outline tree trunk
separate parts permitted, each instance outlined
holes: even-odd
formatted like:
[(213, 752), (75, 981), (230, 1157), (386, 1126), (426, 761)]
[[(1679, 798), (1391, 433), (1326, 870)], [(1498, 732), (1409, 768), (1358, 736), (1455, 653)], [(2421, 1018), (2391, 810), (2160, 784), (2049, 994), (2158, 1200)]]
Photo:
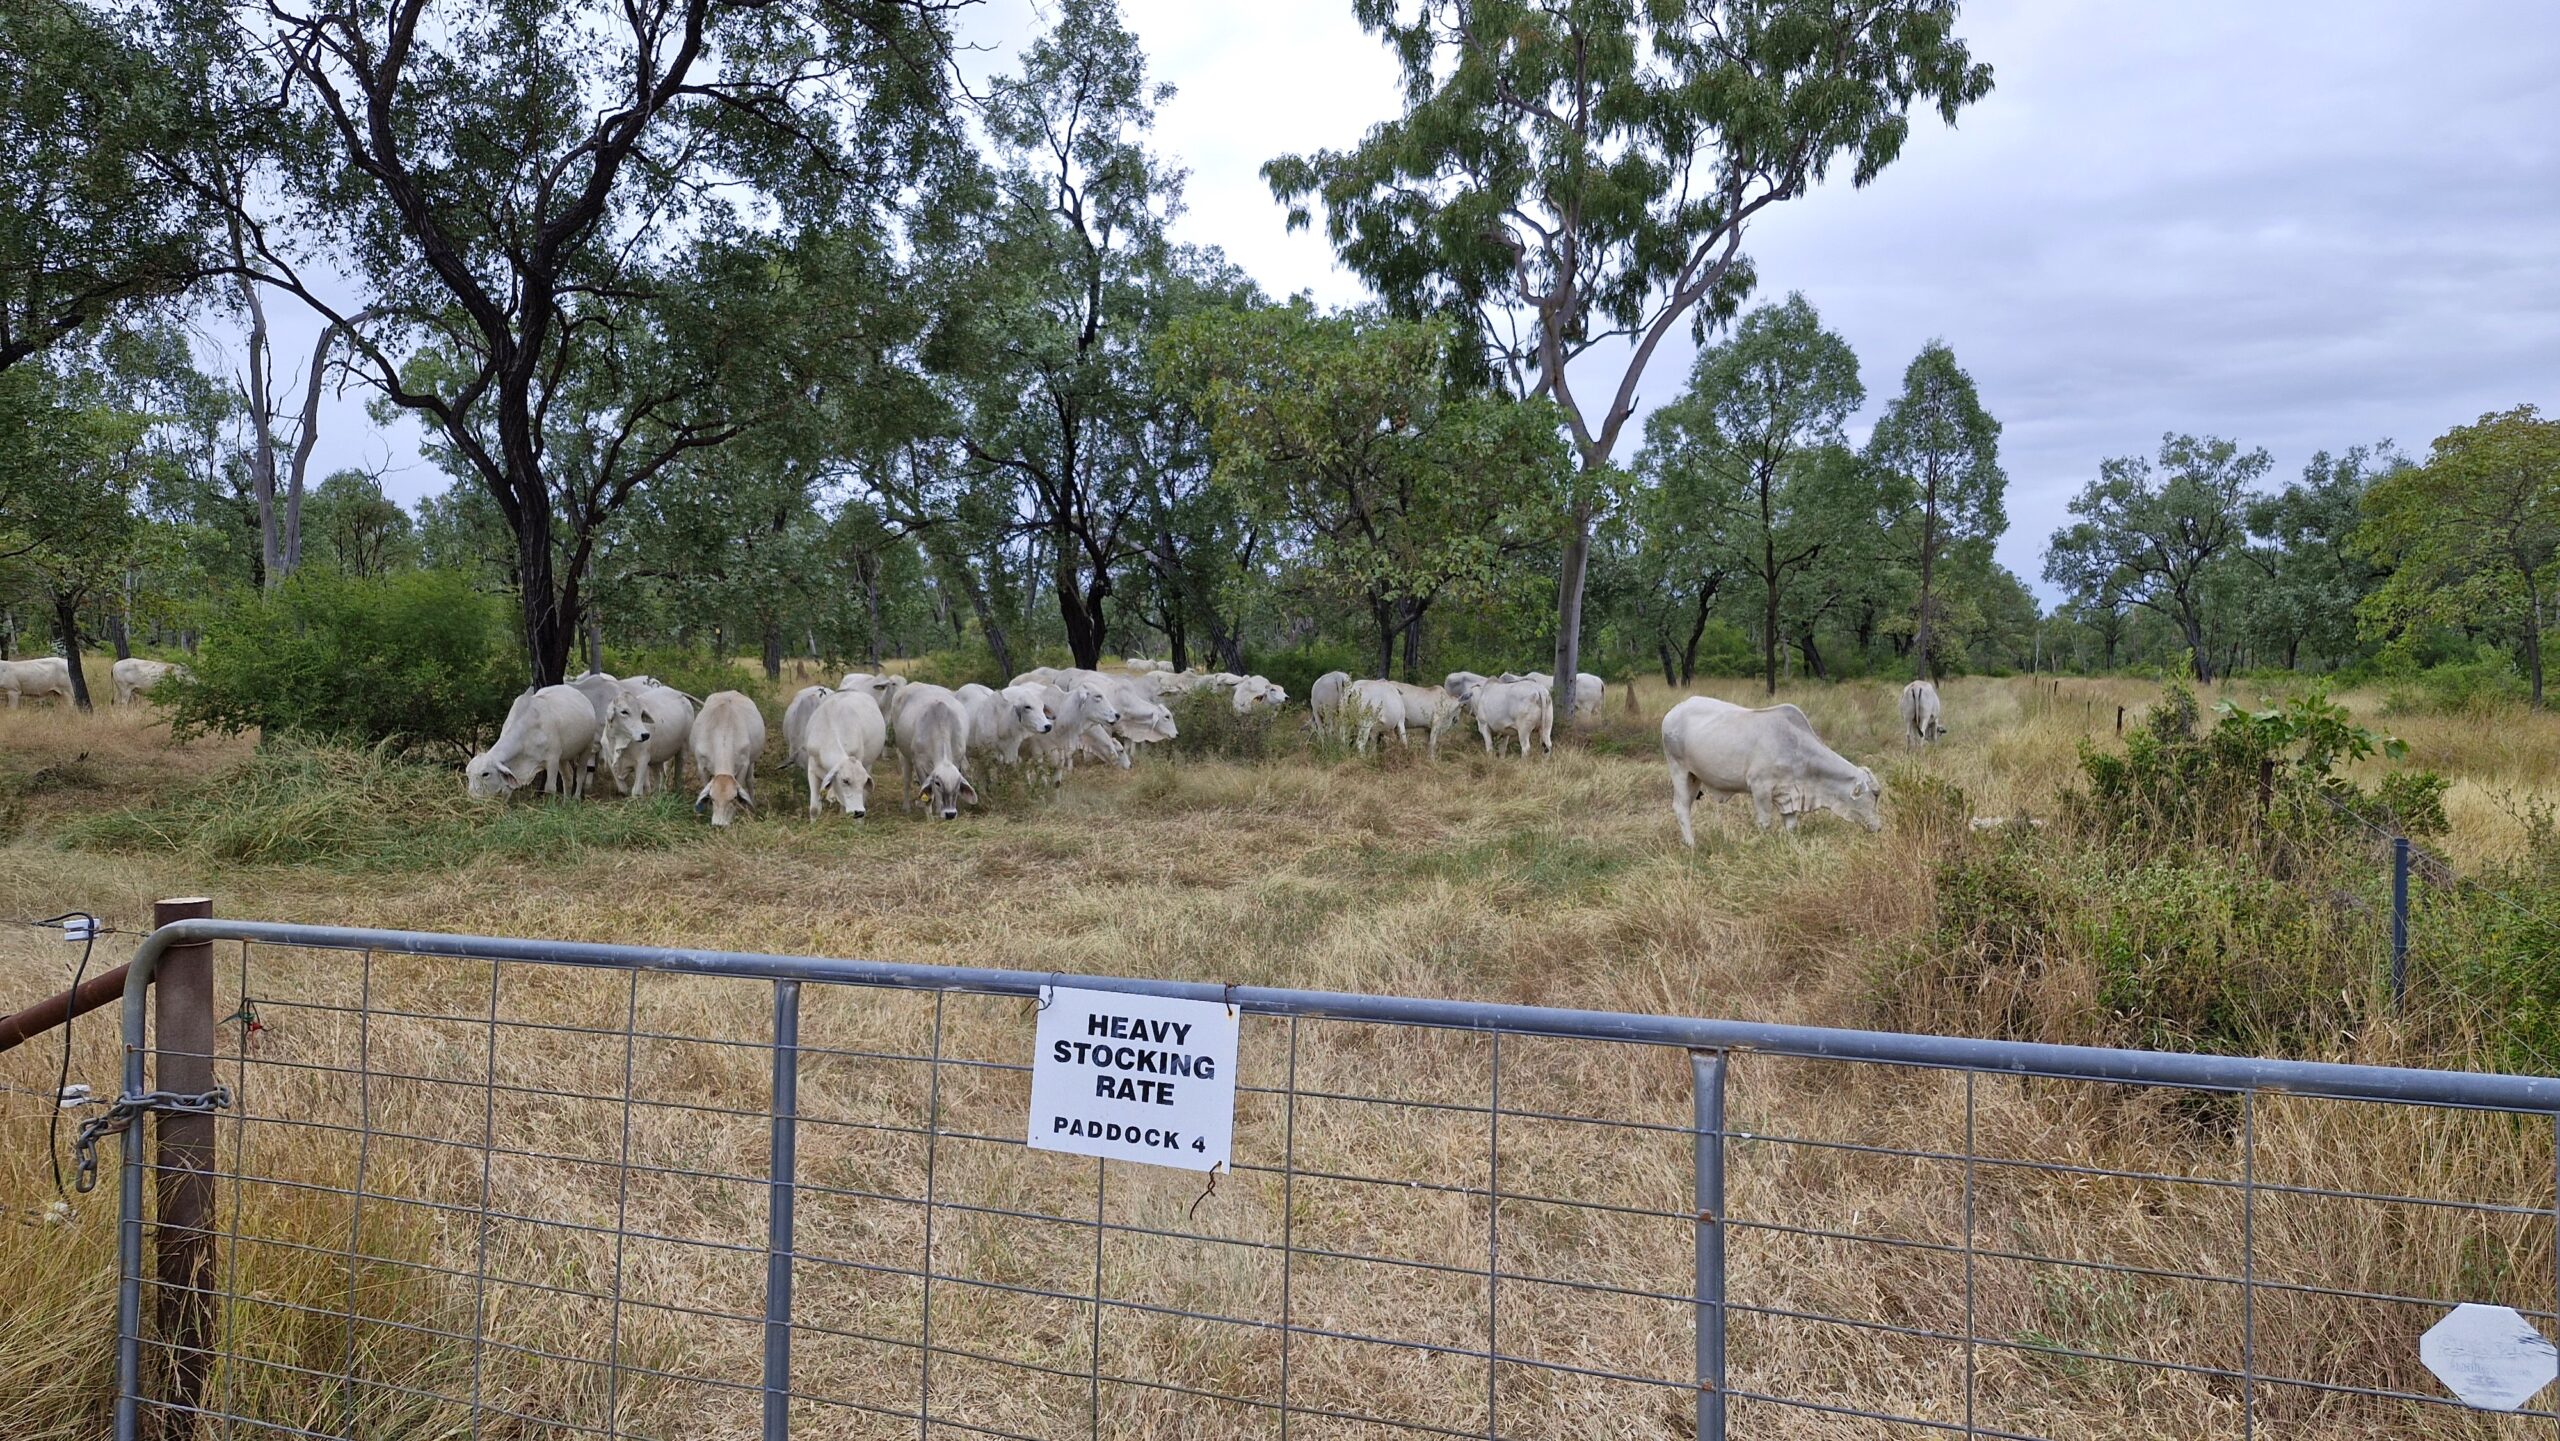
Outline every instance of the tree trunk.
[(769, 683), (778, 682), (781, 676), (784, 644), (781, 625), (777, 618), (767, 618), (762, 626), (761, 657), (765, 677)]
[(1403, 628), (1404, 668), (1406, 682), (1419, 685), (1421, 668), (1422, 623), (1427, 606), (1409, 601), (1406, 606), (1407, 616)]
[[(864, 588), (866, 623), (866, 658), (871, 671), (877, 672), (882, 662), (881, 631), (881, 604), (878, 563), (866, 553), (858, 552), (856, 559), (857, 572)], [(993, 650), (995, 642), (991, 631), (990, 644)]]
[(1087, 612), (1078, 568), (1069, 549), (1061, 544), (1054, 570), (1055, 587), (1061, 616), (1074, 666), (1085, 669), (1095, 669), (1100, 664), (1102, 639), (1098, 617)]
[(1382, 600), (1372, 600), (1373, 619), (1377, 633), (1376, 664), (1372, 674), (1381, 679), (1391, 676), (1393, 669), (1394, 646), (1398, 630), (1393, 612), (1388, 603)]
[(1774, 574), (1764, 574), (1764, 607), (1762, 631), (1766, 693), (1774, 696), (1778, 690), (1780, 643), (1780, 591)]
[(2530, 707), (2538, 711), (2544, 707), (2545, 693), (2543, 657), (2541, 644), (2542, 620), (2537, 599), (2528, 587), (2528, 618), (2523, 634), (2530, 688)]
[(1704, 628), (1709, 619), (1714, 598), (1720, 588), (1722, 575), (1700, 587), (1698, 601), (1693, 613), (1691, 627), (1680, 656), (1678, 684), (1687, 685), (1694, 682), (1696, 670), (1696, 659)]
[(58, 640), (67, 663), (75, 706), (82, 712), (92, 711), (93, 707), (83, 668), (78, 619), (80, 597), (77, 592), (55, 591), (53, 598)]
[(1798, 648), (1804, 658), (1808, 677), (1818, 680), (1828, 680), (1827, 669), (1817, 646), (1815, 632), (1808, 628), (1798, 638)]
[(1667, 641), (1657, 640), (1657, 648), (1661, 667), (1666, 683), (1666, 687), (1676, 687), (1681, 684), (1673, 649)]
[(270, 590), (281, 583), (287, 573), (278, 505), (278, 462), (273, 425), (275, 411), (269, 326), (258, 282), (243, 275), (238, 284), (250, 324), (245, 351), (247, 374), (245, 383), (251, 427), (250, 469), (260, 532), (260, 578), (262, 587)]
[(604, 642), (600, 611), (590, 604), (585, 617), (585, 664), (588, 671), (601, 674), (604, 669)]
[(1936, 678), (1932, 655), (1933, 629), (1933, 585), (1936, 515), (1935, 483), (1933, 479), (1924, 517), (1920, 563), (1919, 592), (1913, 644), (1914, 677), (1932, 681)]
[(538, 688), (562, 683), (577, 639), (577, 615), (555, 586), (548, 506), (524, 508), (516, 555), (523, 635), (532, 684)]
[[(1592, 512), (1587, 505), (1576, 505), (1572, 518), (1573, 528), (1564, 551), (1559, 583), (1557, 640), (1554, 655), (1554, 708), (1559, 716), (1571, 714), (1575, 680), (1579, 671), (1579, 646), (1585, 585), (1592, 540)], [(1604, 461), (1585, 456), (1583, 466), (1586, 473), (1600, 468)]]

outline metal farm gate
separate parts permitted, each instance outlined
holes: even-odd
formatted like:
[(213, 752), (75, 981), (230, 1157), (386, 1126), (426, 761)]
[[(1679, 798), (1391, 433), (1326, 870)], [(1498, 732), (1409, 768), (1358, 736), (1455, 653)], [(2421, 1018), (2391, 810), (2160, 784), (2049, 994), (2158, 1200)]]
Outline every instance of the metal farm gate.
[[(2554, 1436), (2560, 1419), (2538, 1395), (2554, 1320), (2558, 1080), (2108, 1050), (1134, 979), (203, 919), (169, 924), (145, 939), (126, 979), (124, 1119), (156, 1112), (158, 1151), (130, 1126), (122, 1146), (116, 1436), (829, 1437), (1647, 1437)], [(1233, 1170), (1214, 1177), (1029, 1149), (1023, 1131), (1034, 1014), (1050, 984), (1225, 1003), (1242, 1014)], [(223, 1023), (209, 1045), (147, 1034), (144, 997), (163, 956), (211, 950)], [(2457, 1402), (2425, 1337), (2459, 1302), (2505, 1340), (2439, 1334), (2501, 1413)]]

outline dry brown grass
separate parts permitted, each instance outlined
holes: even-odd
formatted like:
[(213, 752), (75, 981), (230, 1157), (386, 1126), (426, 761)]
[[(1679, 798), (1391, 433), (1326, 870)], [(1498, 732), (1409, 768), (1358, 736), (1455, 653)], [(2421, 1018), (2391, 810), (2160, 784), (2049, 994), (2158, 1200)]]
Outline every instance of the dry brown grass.
[[(20, 776), (85, 752), (95, 777), (28, 809), (0, 859), (0, 916), (85, 908), (135, 927), (155, 895), (206, 892), (237, 916), (1145, 975), (1839, 1024), (1872, 1021), (1877, 963), (1928, 926), (1930, 859), (1911, 834), (1816, 821), (1794, 838), (1752, 835), (1744, 806), (1705, 810), (1696, 853), (1678, 845), (1650, 735), (1669, 694), (1620, 688), (1591, 743), (1527, 765), (1459, 747), (1442, 761), (1171, 763), (1075, 777), (1063, 795), (938, 827), (885, 810), (863, 824), (767, 818), (681, 846), (532, 870), (510, 862), (362, 874), (62, 850), (53, 823), (234, 762), (236, 745), (173, 750), (138, 717), (0, 716), (0, 768)], [(664, 1437), (752, 1435), (751, 1397), (645, 1372), (742, 1382), (756, 1374), (752, 1323), (762, 1288), (763, 1192), (752, 1183), (617, 1172), (623, 1108), (506, 1092), (484, 1108), (484, 1024), (383, 1018), (369, 1025), (370, 1086), (376, 1140), (362, 1159), (369, 1194), (476, 1206), (482, 1125), (507, 1149), (491, 1166), (493, 1291), (480, 1394), (525, 1417), (600, 1424), (612, 1384), (594, 1359), (615, 1329), (611, 1220), (667, 1238), (621, 1248), (619, 1424)], [(1733, 1218), (1733, 1259), (1735, 1388), (1961, 1423), (1965, 1345), (1877, 1327), (1966, 1331), (1965, 1226), (1963, 1164), (1869, 1154), (1859, 1144), (1965, 1151), (1962, 1079), (1740, 1057), (1733, 1082)], [(1979, 1154), (2192, 1179), (2131, 1181), (1986, 1163), (1975, 1167), (1972, 1238), (1978, 1249), (2224, 1276), (2239, 1270), (2238, 1111), (2093, 1087), (1981, 1079), (1970, 1100)], [(1971, 1294), (1982, 1424), (2062, 1437), (2239, 1436), (2246, 1402), (2226, 1380), (2059, 1355), (2054, 1348), (2222, 1367), (2239, 1359), (2238, 1287), (1977, 1257)], [(1247, 1168), (1193, 1212), (1195, 1177), (1116, 1167), (1099, 1204), (1115, 1223), (1431, 1264), (1301, 1261), (1288, 1303), (1297, 1324), (1472, 1349), (1484, 1344), (1486, 1205), (1458, 1191), (1297, 1179)], [(706, 1039), (637, 1042), (631, 1069), (644, 1104), (629, 1129), (633, 1163), (752, 1178), (764, 1164), (765, 1056), (729, 1042), (763, 1036), (770, 993), (752, 983), (506, 971), (504, 1017), (614, 1035), (504, 1030), (493, 1064), (502, 1086), (618, 1093), (626, 1006), (644, 1030)], [(1505, 1270), (1670, 1295), (1690, 1289), (1689, 1144), (1679, 1134), (1503, 1119), (1502, 1190), (1663, 1213), (1646, 1216), (1512, 1202), (1499, 1214)], [(1460, 1188), (1487, 1184), (1486, 1117), (1413, 1103), (1482, 1107), (1492, 1082), (1485, 1040), (1303, 1023), (1298, 1086), (1406, 1103), (1298, 1102), (1297, 1167)], [(936, 1195), (1065, 1221), (936, 1213), (934, 1272), (1073, 1297), (1092, 1288), (1094, 1165), (959, 1136), (1015, 1135), (1025, 1096), (1015, 1071), (944, 1067)], [(1944, 746), (1905, 757), (1888, 686), (1790, 689), (1837, 746), (1894, 781), (1925, 771), (1964, 787), (1980, 814), (2045, 814), (2084, 737), (2105, 741), (2142, 684), (1954, 681)], [(2359, 1209), (2262, 1193), (2255, 1209), (2258, 1275), (2353, 1290), (2549, 1304), (2548, 1222), (2413, 1206)], [(1102, 1369), (1223, 1394), (1277, 1395), (1281, 1273), (1269, 1249), (1112, 1231), (1100, 1258), (1110, 1296), (1237, 1318), (1223, 1323), (1106, 1309)], [(808, 1255), (911, 1271), (926, 1257), (917, 1209), (856, 1194), (922, 1195), (923, 1140), (926, 1113), (921, 1066), (825, 1053), (804, 1070), (803, 1181), (800, 1245)], [(110, 1313), (112, 1202), (101, 1192), (66, 1225), (0, 1225), (0, 1412), (13, 1438), (97, 1435)], [(2270, 1099), (2255, 1116), (2260, 1181), (2547, 1203), (2551, 1137), (2501, 1121)], [(945, 1283), (934, 1288), (935, 1414), (1033, 1437), (1084, 1434), (1093, 1310), (1076, 1300)], [(236, 1081), (252, 1114), (353, 1125), (356, 1059), (355, 1002), (365, 974), (357, 957), (260, 950), (248, 982), (269, 1026)], [(348, 1330), (310, 1311), (344, 1307), (346, 1276), (289, 1247), (233, 1247), (242, 1349), (273, 1363), (227, 1372), (228, 1398), (322, 1430), (342, 1426), (346, 1398), (288, 1368), (341, 1365)], [(800, 1385), (839, 1402), (912, 1408), (921, 1294), (912, 1277), (804, 1262), (799, 1315), (820, 1328), (800, 1339)], [(1544, 1361), (1678, 1379), (1687, 1373), (1687, 1308), (1652, 1298), (1504, 1281), (1501, 1349)], [(2257, 1298), (2259, 1369), (2351, 1385), (2429, 1388), (2413, 1352), (2426, 1310), (2288, 1291)], [(1289, 1355), (1296, 1404), (1483, 1431), (1483, 1361), (1302, 1335)], [(1688, 1120), (1688, 1069), (1679, 1054), (1512, 1040), (1502, 1050), (1505, 1107), (1675, 1127)], [(481, 1232), (431, 1206), (370, 1204), (364, 1315), (468, 1335), (471, 1290), (419, 1266), (474, 1270)], [(1498, 1377), (1502, 1434), (1578, 1438), (1686, 1434), (1687, 1394), (1510, 1366)], [(373, 1324), (356, 1337), (380, 1386), (359, 1399), (369, 1435), (462, 1434), (474, 1370), (469, 1343)], [(2256, 1399), (2261, 1435), (2525, 1435), (2448, 1413), (2268, 1388)], [(2481, 787), (2560, 787), (2560, 742), (2540, 721), (2492, 736), (2397, 721), (2423, 753)], [(825, 989), (810, 998), (805, 1041), (828, 1051), (916, 1054), (934, 1031), (933, 997)], [(1102, 1423), (1115, 1436), (1277, 1435), (1270, 1411), (1107, 1384)], [(253, 1123), (224, 1131), (246, 1173), (344, 1187), (360, 1162), (347, 1135)], [(233, 1186), (243, 1233), (339, 1245), (357, 1218), (329, 1191)], [(375, 1006), (485, 1016), (487, 968), (378, 959)], [(0, 1092), (0, 1202), (21, 1220), (50, 1201), (39, 1100)], [(1014, 1063), (1028, 1044), (1023, 1003), (955, 995), (941, 1001), (946, 1057)], [(60, 941), (0, 927), (0, 988), (29, 1000), (67, 979)], [(1890, 1427), (1736, 1401), (1736, 1436), (1885, 1436)], [(1237, 1161), (1277, 1168), (1288, 1137), (1278, 1096), (1241, 1099)], [(1285, 1080), (1289, 1028), (1257, 1019), (1244, 1032), (1246, 1086)], [(914, 1423), (812, 1404), (804, 1435), (911, 1434)], [(111, 1021), (80, 1026), (74, 1078), (113, 1083)], [(0, 1057), (0, 1082), (42, 1090), (58, 1058), (42, 1045)], [(1375, 1429), (1301, 1417), (1291, 1431), (1348, 1437)], [(544, 1420), (498, 1420), (483, 1435), (544, 1435)]]

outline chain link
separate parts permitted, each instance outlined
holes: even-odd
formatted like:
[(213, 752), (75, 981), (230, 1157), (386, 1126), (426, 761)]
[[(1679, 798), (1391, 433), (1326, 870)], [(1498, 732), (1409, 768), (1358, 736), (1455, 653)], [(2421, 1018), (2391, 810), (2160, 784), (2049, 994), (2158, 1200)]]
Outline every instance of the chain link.
[(98, 1167), (97, 1142), (109, 1134), (121, 1135), (128, 1132), (133, 1118), (148, 1112), (209, 1115), (230, 1106), (233, 1098), (228, 1088), (220, 1085), (198, 1095), (160, 1091), (120, 1096), (104, 1114), (84, 1121), (76, 1134), (74, 1147), (77, 1164), (75, 1188), (81, 1194), (91, 1193), (96, 1184)]

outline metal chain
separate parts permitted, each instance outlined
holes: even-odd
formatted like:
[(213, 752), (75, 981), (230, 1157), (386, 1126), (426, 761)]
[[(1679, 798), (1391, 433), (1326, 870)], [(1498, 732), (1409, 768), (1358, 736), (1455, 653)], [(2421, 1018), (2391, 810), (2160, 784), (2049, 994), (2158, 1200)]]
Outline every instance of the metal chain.
[(75, 1190), (85, 1195), (95, 1188), (98, 1168), (97, 1142), (106, 1135), (128, 1133), (133, 1118), (148, 1112), (209, 1115), (232, 1105), (232, 1095), (228, 1087), (218, 1085), (206, 1092), (193, 1094), (158, 1091), (120, 1096), (104, 1114), (84, 1121), (76, 1134), (74, 1147), (77, 1164)]

